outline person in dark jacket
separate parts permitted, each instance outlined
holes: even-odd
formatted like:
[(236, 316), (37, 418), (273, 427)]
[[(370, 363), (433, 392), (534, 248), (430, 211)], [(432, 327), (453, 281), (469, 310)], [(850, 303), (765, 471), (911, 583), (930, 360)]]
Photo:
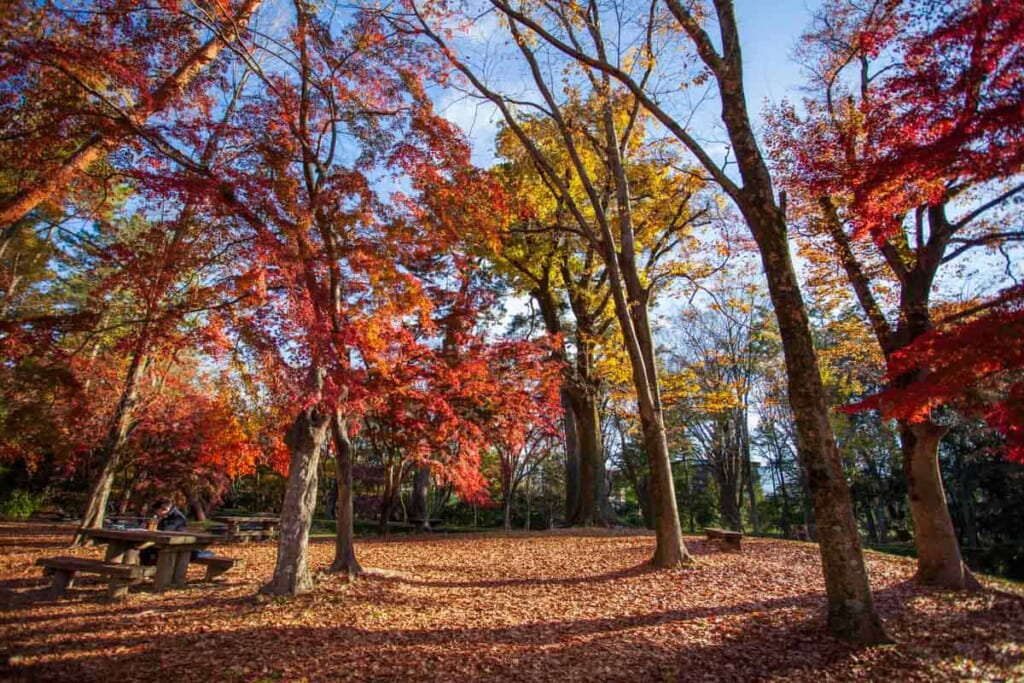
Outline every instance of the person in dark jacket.
[(155, 506), (155, 513), (158, 518), (157, 530), (162, 531), (186, 531), (187, 520), (184, 514), (175, 506), (171, 500), (166, 498), (158, 500)]
[[(186, 531), (187, 519), (169, 498), (160, 498), (153, 505), (154, 516), (157, 520), (156, 531)], [(140, 564), (150, 566), (155, 565), (158, 557), (158, 550), (154, 548), (144, 548), (140, 553)]]

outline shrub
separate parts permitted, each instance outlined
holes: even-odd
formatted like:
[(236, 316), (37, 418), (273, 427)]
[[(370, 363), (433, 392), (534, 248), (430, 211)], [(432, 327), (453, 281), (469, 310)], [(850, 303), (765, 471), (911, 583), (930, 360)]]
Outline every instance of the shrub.
[(38, 510), (42, 502), (42, 495), (34, 495), (27, 491), (19, 489), (15, 489), (8, 494), (0, 503), (0, 518), (9, 519), (26, 519)]

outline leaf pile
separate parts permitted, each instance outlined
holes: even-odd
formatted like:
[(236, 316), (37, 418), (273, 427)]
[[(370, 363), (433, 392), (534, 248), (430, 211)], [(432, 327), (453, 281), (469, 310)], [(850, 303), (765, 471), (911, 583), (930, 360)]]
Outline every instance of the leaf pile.
[[(106, 603), (104, 585), (86, 578), (59, 601), (47, 601), (36, 557), (72, 553), (99, 557), (100, 549), (65, 550), (70, 528), (0, 523), (0, 678), (15, 680), (165, 680), (234, 681), (437, 680), (632, 681), (655, 680), (893, 680), (906, 681), (1024, 679), (1024, 590), (989, 580), (981, 593), (959, 595), (920, 589), (910, 581), (915, 565), (907, 559), (868, 553), (868, 564), (880, 611), (896, 644), (857, 651), (832, 639), (825, 633), (823, 583), (815, 544), (745, 538), (742, 553), (730, 553), (700, 539), (686, 539), (697, 560), (693, 568), (656, 571), (645, 565), (654, 547), (651, 535), (605, 531), (557, 531), (523, 535), (426, 536), (359, 542), (360, 561), (375, 570), (350, 585), (338, 576), (321, 574), (316, 591), (293, 599), (259, 599), (255, 590), (271, 575), (277, 547), (270, 542), (214, 548), (220, 554), (246, 558), (248, 565), (212, 583), (201, 583), (202, 568), (190, 568), (190, 587), (155, 595), (149, 587), (134, 588), (125, 603)], [(333, 538), (312, 541), (312, 567), (328, 567), (333, 551)]]

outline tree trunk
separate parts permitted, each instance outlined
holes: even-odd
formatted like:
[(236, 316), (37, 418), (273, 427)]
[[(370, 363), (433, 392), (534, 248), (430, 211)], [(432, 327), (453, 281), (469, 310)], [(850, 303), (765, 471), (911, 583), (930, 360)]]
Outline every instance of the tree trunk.
[(308, 544), (310, 527), (316, 504), (318, 465), (331, 421), (331, 417), (315, 408), (306, 408), (301, 411), (287, 432), (285, 440), (291, 451), (291, 459), (287, 484), (281, 515), (280, 535), (276, 565), (271, 581), (260, 589), (261, 593), (275, 595), (296, 595), (313, 589), (313, 580), (308, 565)]
[(576, 419), (577, 436), (579, 447), (579, 494), (578, 505), (570, 521), (573, 526), (605, 525), (603, 499), (606, 495), (604, 457), (600, 420), (596, 397), (585, 390), (574, 396), (572, 404)]
[(580, 449), (576, 426), (577, 423), (569, 391), (563, 388), (560, 392), (563, 415), (565, 451), (565, 519), (567, 524), (571, 524), (579, 504), (580, 488), (579, 470), (580, 466)]
[(336, 410), (332, 417), (331, 426), (336, 455), (336, 485), (337, 493), (335, 505), (336, 534), (335, 539), (335, 556), (329, 571), (347, 574), (350, 580), (363, 572), (362, 568), (356, 557), (354, 541), (353, 458), (353, 447), (347, 431), (346, 422)]
[(960, 480), (961, 490), (961, 504), (963, 524), (964, 544), (971, 548), (978, 548), (979, 544), (974, 496), (974, 478), (961, 466)]
[(138, 387), (148, 365), (148, 357), (145, 352), (147, 345), (144, 336), (138, 343), (130, 363), (121, 397), (116, 407), (101, 454), (103, 464), (91, 487), (81, 525), (72, 544), (80, 545), (86, 540), (83, 531), (87, 529), (102, 529), (106, 510), (116, 473), (119, 466), (124, 446), (133, 424), (133, 413), (138, 401)]
[(732, 468), (727, 460), (732, 458), (726, 454), (720, 454), (715, 460), (713, 471), (719, 490), (719, 511), (725, 525), (730, 529), (737, 531), (742, 531), (742, 524), (740, 508), (737, 502), (737, 492), (740, 486), (740, 482), (738, 476), (739, 472)]
[(524, 528), (528, 532), (530, 529), (532, 511), (531, 504), (531, 496), (530, 481), (528, 477), (525, 482), (526, 512)]
[[(620, 272), (618, 255), (614, 253), (606, 255), (605, 263), (613, 273), (609, 279), (617, 318), (624, 336), (630, 361), (633, 383), (636, 390), (643, 440), (649, 466), (649, 489), (656, 543), (652, 564), (660, 568), (672, 567), (689, 562), (691, 558), (682, 539), (668, 447), (656, 377), (654, 351), (645, 301), (639, 289), (639, 278), (635, 272)], [(632, 291), (628, 299), (620, 279), (624, 275), (625, 289)], [(612, 244), (610, 232), (605, 237)], [(624, 265), (629, 259), (621, 258)]]
[(647, 453), (657, 453), (650, 457), (650, 469), (649, 490), (654, 529), (658, 540), (652, 562), (654, 566), (662, 568), (673, 567), (690, 561), (690, 556), (683, 542), (675, 497), (666, 436), (660, 413), (651, 414), (651, 406), (641, 407), (641, 419)]
[(761, 536), (761, 528), (755, 492), (756, 488), (754, 484), (754, 468), (752, 462), (747, 408), (745, 406), (739, 413), (740, 424), (739, 425), (741, 446), (743, 457), (745, 479), (749, 498), (751, 522), (753, 526), (754, 535)]
[(870, 543), (879, 544), (879, 539), (877, 527), (875, 522), (874, 513), (870, 501), (864, 501), (861, 505), (863, 510), (868, 534), (868, 539)]
[(504, 525), (506, 536), (510, 535), (511, 529), (511, 509), (512, 497), (510, 493), (506, 492), (503, 501)]
[(886, 514), (886, 509), (884, 503), (880, 500), (878, 500), (875, 509), (875, 519), (878, 529), (879, 542), (882, 544), (888, 543), (888, 522)]
[(782, 467), (780, 458), (779, 464), (780, 488), (780, 493), (782, 497), (782, 523), (781, 523), (783, 534), (786, 538), (790, 538), (790, 525), (789, 521), (790, 513), (789, 497), (785, 485), (785, 474)]
[(414, 475), (411, 505), (411, 515), (414, 520), (418, 520), (417, 525), (419, 530), (430, 531), (430, 510), (428, 494), (431, 472), (429, 465), (418, 466)]
[[(394, 497), (391, 491), (389, 480), (385, 485), (385, 491), (381, 501), (379, 510), (378, 531), (379, 535), (388, 537), (390, 529), (389, 524), (394, 511)], [(386, 472), (386, 475), (390, 481), (390, 473)]]
[(123, 485), (117, 507), (117, 515), (126, 515), (130, 500), (132, 483), (128, 473), (127, 468), (126, 467), (123, 479)]
[(980, 585), (963, 562), (955, 531), (949, 513), (938, 463), (938, 445), (947, 428), (929, 423), (906, 424), (901, 422), (899, 427), (915, 542), (918, 558), (918, 567), (915, 579), (918, 583), (957, 590), (968, 589), (979, 589)]
[(190, 498), (189, 503), (196, 517), (197, 521), (202, 522), (206, 521), (207, 519), (205, 507), (198, 495), (192, 495)]
[(212, 515), (215, 510), (221, 503), (221, 499), (223, 494), (219, 494), (219, 495), (212, 498), (208, 501), (204, 508), (203, 519), (207, 519)]
[(828, 623), (830, 631), (839, 638), (856, 643), (881, 643), (889, 640), (874, 607), (848, 487), (844, 477), (828, 414), (826, 398), (811, 334), (809, 322), (788, 248), (784, 218), (773, 203), (758, 207), (747, 201), (741, 208), (758, 244), (779, 329), (786, 363), (789, 399), (796, 422), (798, 454), (807, 473), (807, 479), (812, 496), (828, 600)]
[[(651, 498), (655, 522), (656, 546), (652, 564), (660, 568), (674, 567), (689, 562), (691, 558), (682, 539), (667, 439), (663, 418), (654, 345), (648, 313), (649, 293), (639, 273), (629, 183), (621, 153), (618, 131), (612, 105), (610, 78), (604, 73), (600, 90), (605, 96), (601, 111), (608, 168), (614, 182), (616, 223), (618, 228), (618, 240), (613, 236), (610, 219), (600, 220), (603, 255), (615, 312), (629, 358), (638, 405), (646, 452), (649, 457)], [(597, 210), (603, 205), (593, 187), (588, 187), (591, 205)], [(583, 168), (577, 169), (583, 177)]]
[(385, 488), (380, 507), (379, 533), (383, 536), (388, 536), (390, 532), (389, 524), (393, 516), (401, 494), (402, 483), (405, 474), (404, 463), (392, 453), (393, 462), (385, 467)]

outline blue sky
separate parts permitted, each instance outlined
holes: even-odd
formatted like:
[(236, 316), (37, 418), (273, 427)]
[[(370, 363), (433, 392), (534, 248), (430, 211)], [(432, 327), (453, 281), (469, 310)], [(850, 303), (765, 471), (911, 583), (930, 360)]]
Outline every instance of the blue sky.
[(810, 22), (813, 9), (820, 3), (807, 0), (737, 0), (736, 9), (744, 54), (745, 76), (749, 105), (753, 112), (760, 112), (765, 98), (778, 102), (783, 96), (793, 95), (801, 79), (800, 69), (789, 57), (798, 36)]
[[(752, 116), (758, 119), (766, 101), (778, 102), (785, 97), (796, 97), (801, 79), (800, 67), (791, 59), (792, 49), (798, 36), (810, 22), (813, 9), (820, 4), (819, 0), (736, 0), (735, 4), (744, 55), (745, 81), (749, 106)], [(474, 162), (482, 166), (489, 166), (493, 160), (493, 137), (499, 117), (492, 109), (458, 93), (447, 91), (438, 94), (439, 111), (456, 123), (470, 136), (474, 146)], [(486, 19), (473, 29), (481, 43), (493, 38), (497, 28), (490, 20)], [(708, 114), (718, 113), (708, 106)]]

